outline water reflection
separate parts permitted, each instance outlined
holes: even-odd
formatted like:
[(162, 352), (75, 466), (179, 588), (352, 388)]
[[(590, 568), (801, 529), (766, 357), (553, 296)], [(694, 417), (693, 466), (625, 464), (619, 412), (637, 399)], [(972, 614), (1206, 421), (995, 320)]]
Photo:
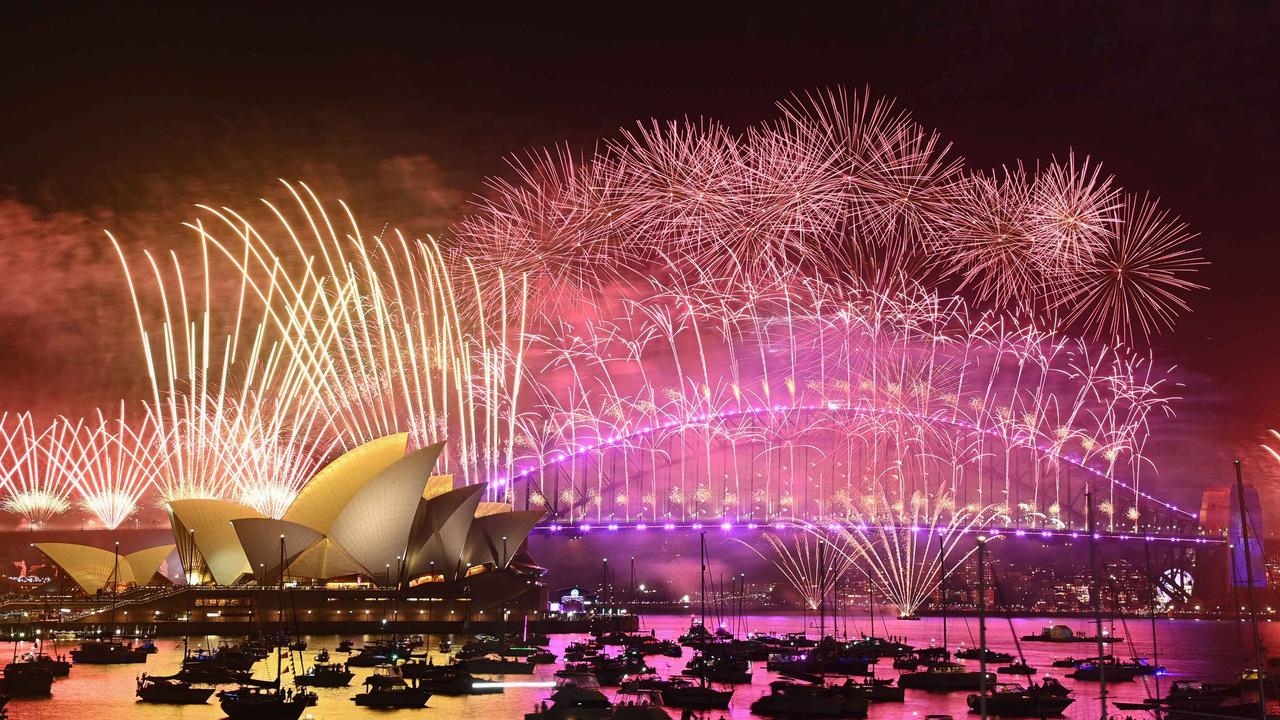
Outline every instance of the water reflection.
[[(16, 699), (10, 703), (10, 716), (16, 720), (93, 720), (122, 717), (203, 720), (223, 717), (214, 700), (203, 706), (162, 706), (137, 703), (133, 694), (138, 673), (167, 674), (177, 671), (182, 655), (180, 638), (158, 639), (158, 651), (145, 665), (75, 666), (70, 677), (56, 681), (52, 699)], [(1160, 622), (1157, 627), (1160, 662), (1169, 667), (1169, 674), (1160, 679), (1162, 691), (1172, 679), (1229, 679), (1251, 649), (1237, 640), (1236, 623), (1181, 620)], [(426, 713), (450, 720), (491, 720), (497, 718), (520, 718), (547, 694), (545, 690), (516, 687), (498, 695), (463, 697), (432, 696)], [(929, 712), (968, 716), (964, 693), (935, 694), (908, 691), (905, 704), (872, 704), (869, 718), (922, 717)], [(349, 688), (316, 688), (321, 700), (309, 715), (318, 720), (358, 717), (385, 716), (385, 712), (354, 707), (351, 699), (371, 669), (352, 668), (356, 675)], [(707, 712), (700, 718), (752, 718), (748, 707), (778, 677), (756, 662), (751, 685), (737, 685), (730, 710)], [(939, 643), (942, 636), (941, 620), (933, 617), (914, 622), (877, 619), (876, 630), (881, 636), (887, 632), (917, 646)], [(1060, 677), (1069, 671), (1050, 667), (1055, 657), (1092, 654), (1093, 645), (1022, 644), (1023, 654), (1041, 673)], [(1152, 655), (1151, 628), (1145, 619), (1116, 624), (1115, 632), (1126, 639), (1112, 651), (1122, 657)], [(1063, 682), (1074, 687), (1076, 700), (1065, 716), (1071, 718), (1098, 718), (1100, 713), (1097, 683), (1074, 683), (1068, 679)], [(750, 631), (790, 632), (804, 630), (805, 619), (798, 615), (749, 616), (745, 621)], [(975, 645), (978, 630), (976, 618), (951, 618), (948, 638), (952, 648)], [(1111, 700), (1139, 700), (1155, 692), (1154, 677), (1110, 686)], [(643, 628), (671, 638), (688, 628), (688, 616), (656, 616), (644, 618)], [(992, 620), (987, 625), (992, 649), (1016, 652), (1006, 620)], [(311, 635), (305, 656), (308, 664), (322, 648), (328, 648), (337, 662), (346, 658), (334, 651), (341, 637)], [(682, 659), (654, 656), (647, 660), (663, 675), (679, 673), (692, 653), (687, 648)], [(871, 631), (866, 616), (843, 619), (838, 627), (851, 635)], [(1047, 623), (1046, 619), (1016, 619), (1013, 626), (1018, 635), (1036, 633)], [(565, 645), (583, 636), (554, 636), (550, 649), (561, 657)], [(271, 677), (275, 661), (261, 661), (255, 668), (256, 677)], [(551, 679), (557, 666), (539, 665), (536, 679)], [(886, 677), (896, 676), (887, 660), (880, 661), (876, 674)], [(432, 639), (432, 656), (436, 663), (446, 662), (446, 656), (435, 651), (439, 636)], [(1263, 635), (1280, 642), (1280, 630), (1266, 625)], [(1088, 621), (1062, 621), (1078, 630), (1090, 629)], [(368, 638), (353, 637), (357, 647)], [(401, 711), (407, 716), (423, 712)], [(217, 637), (207, 641), (216, 647)]]

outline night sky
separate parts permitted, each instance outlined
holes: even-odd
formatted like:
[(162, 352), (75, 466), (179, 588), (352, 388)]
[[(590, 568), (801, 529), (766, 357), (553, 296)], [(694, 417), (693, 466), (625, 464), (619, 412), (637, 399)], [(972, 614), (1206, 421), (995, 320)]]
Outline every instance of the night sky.
[(1211, 264), (1197, 279), (1211, 288), (1192, 297), (1194, 312), (1153, 343), (1160, 364), (1180, 366), (1179, 418), (1156, 425), (1153, 450), (1166, 496), (1197, 503), (1199, 487), (1229, 479), (1231, 456), (1244, 454), (1251, 479), (1275, 484), (1280, 474), (1258, 447), (1268, 427), (1280, 427), (1278, 333), (1280, 257), (1272, 219), (1280, 194), (1277, 110), (1280, 106), (1280, 4), (1007, 3), (976, 10), (968, 3), (871, 7), (840, 15), (798, 12), (790, 3), (753, 15), (744, 4), (717, 13), (633, 3), (573, 10), (542, 7), (513, 14), (497, 4), (472, 17), (319, 10), (310, 6), (249, 12), (160, 9), (29, 14), (6, 10), (0, 80), (0, 409), (76, 414), (137, 392), (144, 378), (127, 293), (102, 231), (110, 228), (132, 249), (193, 242), (179, 227), (199, 202), (250, 208), (262, 196), (280, 196), (274, 178), (303, 179), (326, 196), (347, 198), (370, 227), (391, 223), (414, 235), (443, 232), (513, 153), (561, 142), (582, 153), (640, 119), (709, 116), (738, 129), (776, 116), (774, 104), (793, 93), (841, 85), (895, 98), (924, 125), (939, 129), (974, 169), (1062, 157), (1071, 149), (1102, 161), (1124, 187), (1150, 191), (1191, 224)]

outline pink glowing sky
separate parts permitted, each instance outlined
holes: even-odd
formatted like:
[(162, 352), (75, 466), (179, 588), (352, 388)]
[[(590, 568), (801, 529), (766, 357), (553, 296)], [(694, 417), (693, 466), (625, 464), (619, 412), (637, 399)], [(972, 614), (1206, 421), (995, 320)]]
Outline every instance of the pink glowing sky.
[(938, 128), (976, 168), (1048, 157), (1072, 149), (1098, 157), (1129, 186), (1150, 189), (1194, 227), (1212, 264), (1200, 279), (1212, 289), (1193, 298), (1194, 312), (1154, 345), (1164, 364), (1178, 364), (1186, 387), (1178, 418), (1161, 426), (1151, 448), (1169, 492), (1184, 502), (1196, 499), (1198, 487), (1228, 479), (1230, 456), (1244, 454), (1256, 479), (1272, 481), (1272, 465), (1258, 447), (1267, 428), (1280, 424), (1276, 277), (1280, 253), (1267, 220), (1280, 180), (1268, 164), (1278, 153), (1280, 84), (1272, 67), (1280, 14), (1274, 7), (1215, 6), (1211, 18), (1195, 10), (1008, 6), (988, 12), (902, 5), (851, 16), (588, 16), (352, 17), (330, 12), (248, 14), (208, 12), (193, 17), (152, 10), (130, 17), (117, 12), (15, 16), (0, 62), (0, 96), (5, 97), (0, 155), (0, 406), (74, 415), (140, 391), (144, 382), (128, 295), (103, 229), (111, 229), (129, 248), (182, 246), (191, 238), (178, 227), (200, 202), (251, 209), (259, 196), (276, 194), (275, 177), (305, 180), (323, 196), (349, 200), (368, 229), (390, 223), (413, 235), (443, 232), (511, 152), (559, 142), (584, 151), (638, 119), (707, 116), (740, 128), (774, 114), (773, 103), (797, 90), (840, 84), (898, 98), (924, 124)]

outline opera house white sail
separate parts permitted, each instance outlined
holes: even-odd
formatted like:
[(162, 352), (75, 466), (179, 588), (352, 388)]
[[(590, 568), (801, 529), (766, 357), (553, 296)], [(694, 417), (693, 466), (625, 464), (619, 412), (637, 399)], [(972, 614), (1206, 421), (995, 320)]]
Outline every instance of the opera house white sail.
[(484, 501), (486, 484), (455, 487), (453, 476), (432, 474), (443, 447), (443, 442), (409, 452), (407, 433), (375, 439), (336, 458), (306, 484), (281, 518), (271, 518), (239, 503), (216, 499), (175, 500), (168, 505), (175, 543), (123, 556), (117, 565), (113, 551), (72, 544), (42, 543), (37, 546), (90, 594), (111, 584), (145, 584), (176, 548), (188, 583), (233, 586), (274, 584), (282, 576), (305, 583), (358, 580), (373, 585), (406, 588), (429, 582), (456, 582), (481, 572), (508, 568), (543, 513), (539, 511), (513, 511), (510, 504)]

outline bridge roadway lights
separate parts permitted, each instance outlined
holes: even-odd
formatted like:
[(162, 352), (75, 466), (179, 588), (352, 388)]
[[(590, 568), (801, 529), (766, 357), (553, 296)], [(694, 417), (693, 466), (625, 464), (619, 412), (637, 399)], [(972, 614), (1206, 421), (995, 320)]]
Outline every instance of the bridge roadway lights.
[[(822, 526), (792, 521), (756, 522), (735, 522), (724, 520), (717, 522), (667, 522), (660, 526), (664, 532), (698, 532), (715, 525), (723, 532), (755, 532), (765, 530), (819, 530)], [(533, 533), (551, 536), (562, 535), (577, 536), (600, 532), (610, 533), (625, 532), (644, 532), (658, 526), (645, 523), (610, 523), (603, 525), (588, 523), (550, 523), (536, 526)], [(1143, 541), (1151, 543), (1175, 543), (1193, 545), (1221, 545), (1227, 542), (1225, 538), (1207, 536), (1113, 531), (1098, 531), (1092, 534), (1095, 540), (1116, 541)], [(1075, 541), (1088, 538), (1089, 534), (1083, 531), (1024, 528), (988, 528), (959, 529), (952, 531), (967, 534), (983, 533), (1008, 539), (1028, 539), (1042, 542), (1057, 540)], [(882, 531), (895, 532), (902, 530), (923, 532), (925, 528), (886, 526), (881, 527), (828, 524), (828, 529), (836, 530), (842, 527), (866, 533)]]

